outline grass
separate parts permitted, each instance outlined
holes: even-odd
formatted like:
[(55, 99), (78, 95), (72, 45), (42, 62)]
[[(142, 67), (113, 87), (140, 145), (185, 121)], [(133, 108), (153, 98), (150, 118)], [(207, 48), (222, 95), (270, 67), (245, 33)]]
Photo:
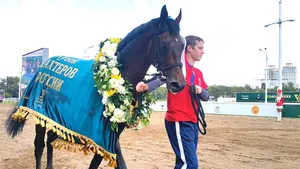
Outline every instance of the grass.
[(13, 105), (17, 103), (17, 101), (15, 100), (11, 100), (7, 101), (8, 100), (4, 101), (1, 103), (0, 104), (1, 105)]

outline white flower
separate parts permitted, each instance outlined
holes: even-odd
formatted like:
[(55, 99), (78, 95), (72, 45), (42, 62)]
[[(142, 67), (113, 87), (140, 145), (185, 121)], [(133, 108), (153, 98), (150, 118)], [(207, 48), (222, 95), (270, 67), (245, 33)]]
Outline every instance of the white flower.
[(111, 57), (112, 60), (117, 61), (117, 56), (115, 55)]
[(115, 60), (111, 60), (108, 62), (108, 66), (111, 67), (115, 67), (117, 63)]
[(103, 111), (104, 118), (105, 116), (107, 119), (108, 115), (106, 113), (106, 111)]
[(123, 85), (125, 82), (123, 78), (121, 77), (118, 81), (120, 85)]
[(128, 106), (130, 105), (129, 101), (130, 100), (126, 99), (125, 98), (124, 103), (127, 107)]
[(119, 85), (117, 89), (117, 91), (121, 94), (125, 94), (126, 91), (124, 86)]
[(110, 113), (112, 112), (107, 111), (109, 110), (104, 110), (106, 111), (103, 111), (103, 115), (106, 117), (113, 115)]
[(103, 46), (103, 48), (108, 47), (111, 45), (110, 41), (106, 41)]
[(100, 71), (107, 70), (107, 66), (104, 64), (103, 63), (100, 67)]
[(113, 75), (119, 75), (119, 73), (120, 73), (118, 68), (114, 67), (113, 67), (111, 71)]
[(119, 46), (115, 43), (113, 43), (109, 46), (113, 48), (113, 49), (117, 49), (117, 46)]
[(105, 62), (106, 60), (105, 56), (103, 56), (99, 58), (100, 63), (101, 62)]
[(103, 93), (102, 103), (105, 105), (106, 105), (108, 101), (108, 97), (107, 96), (106, 97), (104, 93), (106, 92)]
[(102, 49), (102, 51), (103, 55), (109, 57), (109, 58), (114, 56), (116, 52), (117, 46), (117, 44), (112, 44), (108, 41), (106, 41), (103, 46)]
[(119, 87), (119, 83), (118, 80), (117, 80), (113, 78), (109, 80), (111, 87), (112, 88), (118, 88)]
[(114, 112), (114, 111), (116, 108), (114, 104), (113, 103), (109, 103), (108, 106), (109, 112)]
[(125, 109), (126, 111), (126, 106), (122, 105), (120, 105), (120, 109), (124, 111)]
[[(103, 92), (102, 90), (103, 95), (103, 99), (104, 97), (108, 98), (107, 92), (105, 91)], [(107, 102), (106, 101), (106, 103), (107, 103)]]
[(126, 122), (126, 120), (124, 116), (125, 112), (118, 108), (116, 108), (113, 114), (114, 114), (112, 118), (111, 117), (110, 121), (121, 123), (122, 122)]
[(104, 50), (102, 50), (104, 56), (111, 57), (113, 57), (115, 54), (116, 50), (110, 47), (111, 48), (108, 48)]

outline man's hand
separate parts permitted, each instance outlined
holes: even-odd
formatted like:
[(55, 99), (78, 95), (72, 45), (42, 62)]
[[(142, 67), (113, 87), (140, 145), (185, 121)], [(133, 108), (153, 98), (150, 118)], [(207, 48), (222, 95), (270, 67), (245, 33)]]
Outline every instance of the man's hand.
[(143, 82), (139, 82), (136, 86), (136, 91), (139, 92), (143, 92), (148, 90), (149, 89), (148, 85)]
[(196, 94), (201, 94), (202, 92), (202, 88), (200, 86), (196, 85), (195, 86), (196, 90)]

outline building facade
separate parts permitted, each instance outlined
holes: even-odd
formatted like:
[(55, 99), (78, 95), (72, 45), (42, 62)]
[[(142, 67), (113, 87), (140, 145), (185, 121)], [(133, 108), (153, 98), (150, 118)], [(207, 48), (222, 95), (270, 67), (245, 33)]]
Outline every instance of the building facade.
[[(297, 67), (293, 66), (293, 64), (291, 63), (286, 63), (283, 67), (282, 77), (282, 81), (284, 84), (288, 84), (290, 82), (294, 84), (296, 87), (297, 78), (296, 80), (297, 72)], [(265, 75), (267, 72), (267, 82), (266, 84), (268, 88), (273, 88), (277, 86), (279, 86), (279, 82), (278, 75), (279, 69), (274, 66), (276, 65), (269, 65), (266, 71), (266, 68), (265, 71)]]

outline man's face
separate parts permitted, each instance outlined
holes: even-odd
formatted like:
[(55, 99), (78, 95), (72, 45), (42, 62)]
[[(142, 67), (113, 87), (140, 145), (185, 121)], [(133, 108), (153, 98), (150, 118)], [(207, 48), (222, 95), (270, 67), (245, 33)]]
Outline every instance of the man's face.
[(204, 44), (201, 40), (199, 43), (198, 41), (194, 47), (193, 49), (190, 45), (188, 48), (188, 49), (191, 54), (191, 58), (192, 57), (194, 61), (200, 61), (202, 57), (202, 56), (204, 53)]

